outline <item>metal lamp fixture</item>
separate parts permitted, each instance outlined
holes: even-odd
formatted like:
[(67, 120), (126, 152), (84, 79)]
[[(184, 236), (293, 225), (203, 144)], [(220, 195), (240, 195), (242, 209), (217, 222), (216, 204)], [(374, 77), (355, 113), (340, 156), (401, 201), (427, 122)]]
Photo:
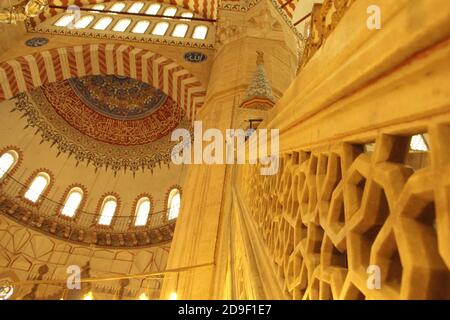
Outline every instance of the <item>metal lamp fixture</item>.
[(14, 287), (12, 285), (9, 281), (3, 281), (1, 282), (0, 283), (0, 300), (8, 300), (12, 295), (14, 291)]
[(31, 0), (27, 1), (24, 1), (15, 5), (9, 1), (9, 8), (0, 8), (0, 23), (11, 24), (15, 24), (19, 21), (25, 21), (26, 19), (36, 17), (48, 7), (48, 0)]

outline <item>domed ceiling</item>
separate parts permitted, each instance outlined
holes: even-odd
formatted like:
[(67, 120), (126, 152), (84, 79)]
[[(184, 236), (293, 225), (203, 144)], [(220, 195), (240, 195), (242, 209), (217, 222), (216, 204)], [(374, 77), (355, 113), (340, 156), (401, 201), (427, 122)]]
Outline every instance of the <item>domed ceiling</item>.
[(75, 92), (84, 102), (95, 110), (104, 115), (120, 120), (142, 119), (150, 114), (167, 101), (167, 95), (162, 91), (147, 84), (127, 77), (109, 75), (107, 76), (90, 76), (82, 78), (73, 78), (68, 81)]
[(140, 145), (155, 141), (170, 133), (180, 122), (183, 115), (181, 108), (178, 108), (174, 101), (161, 91), (147, 84), (133, 79), (114, 76), (90, 76), (82, 78), (76, 78), (56, 83), (48, 84), (41, 87), (41, 91), (56, 113), (75, 129), (90, 137), (106, 143), (128, 146), (133, 145)]
[(71, 79), (44, 85), (26, 94), (22, 94), (18, 96), (15, 110), (22, 111), (27, 117), (28, 125), (38, 129), (44, 140), (56, 145), (59, 151), (68, 153), (80, 161), (86, 161), (96, 167), (111, 168), (116, 171), (124, 169), (135, 172), (140, 169), (153, 168), (158, 164), (170, 162), (170, 150), (176, 142), (170, 142), (170, 134), (177, 127), (189, 128), (189, 121), (185, 119), (183, 110), (168, 96), (162, 91), (146, 83), (126, 77), (111, 75), (97, 75)]

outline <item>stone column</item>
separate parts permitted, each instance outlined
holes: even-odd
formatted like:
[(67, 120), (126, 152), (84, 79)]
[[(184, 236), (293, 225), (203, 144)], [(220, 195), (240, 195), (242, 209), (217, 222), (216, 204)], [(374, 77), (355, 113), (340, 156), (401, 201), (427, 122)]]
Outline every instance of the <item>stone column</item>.
[[(293, 80), (297, 66), (295, 40), (282, 19), (269, 1), (261, 1), (258, 5), (246, 11), (233, 11), (223, 8), (219, 12), (218, 28), (216, 32), (217, 50), (209, 82), (207, 98), (204, 105), (197, 113), (196, 119), (202, 121), (203, 132), (209, 128), (221, 129), (225, 137), (225, 129), (245, 126), (245, 117), (252, 117), (251, 111), (239, 109), (243, 95), (249, 86), (256, 69), (257, 50), (263, 52), (268, 80), (272, 85), (275, 101)], [(182, 271), (167, 274), (162, 288), (161, 299), (168, 299), (174, 292), (179, 299), (218, 299), (223, 297), (223, 287), (225, 283), (229, 233), (234, 227), (228, 223), (231, 210), (231, 200), (230, 179), (233, 166), (222, 164), (206, 165), (194, 164), (189, 166), (183, 189), (181, 208), (166, 269), (186, 268)], [(262, 117), (261, 110), (252, 110)], [(242, 117), (242, 111), (248, 112)], [(203, 143), (203, 147), (210, 143)]]

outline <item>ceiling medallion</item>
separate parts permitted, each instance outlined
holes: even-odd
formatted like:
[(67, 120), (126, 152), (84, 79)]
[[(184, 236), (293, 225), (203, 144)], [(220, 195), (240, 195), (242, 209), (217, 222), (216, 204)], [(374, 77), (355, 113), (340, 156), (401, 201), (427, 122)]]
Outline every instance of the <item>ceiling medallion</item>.
[(44, 37), (35, 37), (26, 41), (25, 44), (30, 47), (38, 47), (46, 45), (49, 41), (49, 39)]
[(200, 63), (206, 60), (208, 56), (203, 53), (199, 52), (188, 52), (184, 55), (184, 59), (189, 62), (194, 63)]

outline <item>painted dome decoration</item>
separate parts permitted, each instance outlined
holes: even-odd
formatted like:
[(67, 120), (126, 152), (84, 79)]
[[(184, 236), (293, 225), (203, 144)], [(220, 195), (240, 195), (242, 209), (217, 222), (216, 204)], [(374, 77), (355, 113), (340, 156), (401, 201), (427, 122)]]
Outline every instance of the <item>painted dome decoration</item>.
[(141, 119), (151, 114), (167, 101), (167, 95), (162, 91), (146, 83), (127, 77), (112, 75), (102, 76), (97, 75), (80, 78), (71, 78), (69, 82), (73, 90), (83, 102), (94, 110), (106, 116), (120, 120), (126, 120)]
[(190, 122), (185, 115), (185, 111), (167, 94), (149, 84), (131, 78), (114, 75), (97, 75), (69, 79), (43, 85), (29, 92), (18, 95), (15, 110), (23, 113), (28, 119), (28, 127), (38, 129), (43, 140), (48, 141), (57, 147), (59, 153), (67, 153), (74, 156), (79, 161), (84, 161), (98, 168), (110, 168), (114, 171), (125, 170), (136, 172), (147, 168), (152, 170), (163, 163), (169, 164), (171, 160), (170, 153), (176, 142), (171, 141), (170, 134), (175, 128), (186, 128), (191, 131)]
[(128, 78), (120, 78), (116, 76), (89, 76), (81, 78), (73, 78), (69, 80), (43, 85), (40, 90), (51, 107), (47, 114), (56, 112), (64, 121), (79, 132), (96, 140), (115, 145), (129, 146), (146, 144), (158, 140), (167, 135), (178, 125), (183, 117), (183, 111), (173, 100), (160, 90), (142, 82)]

